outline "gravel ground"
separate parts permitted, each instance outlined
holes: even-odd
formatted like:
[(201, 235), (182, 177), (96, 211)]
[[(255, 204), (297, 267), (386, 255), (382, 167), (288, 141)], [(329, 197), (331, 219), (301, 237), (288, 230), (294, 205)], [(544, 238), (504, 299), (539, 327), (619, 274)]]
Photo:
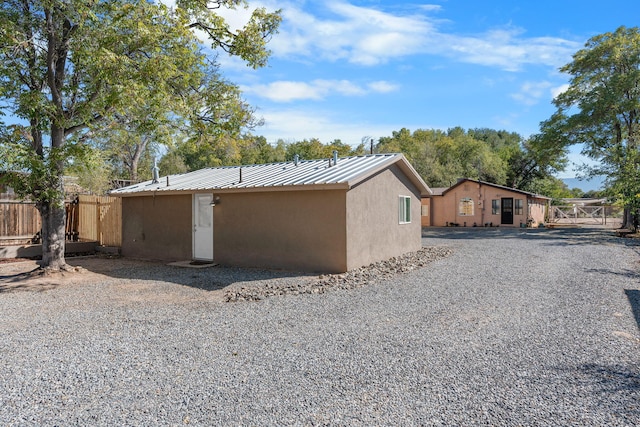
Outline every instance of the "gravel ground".
[(598, 230), (433, 229), (425, 232), (424, 244), (453, 251), (410, 271), (389, 275), (376, 272), (366, 285), (333, 287), (322, 292), (276, 295), (256, 301), (225, 302), (230, 292), (262, 287), (287, 288), (329, 280), (273, 271), (210, 268), (198, 270), (126, 262), (83, 283), (38, 288), (0, 287), (0, 425), (141, 425), (344, 425), (631, 426), (640, 424), (640, 246)]

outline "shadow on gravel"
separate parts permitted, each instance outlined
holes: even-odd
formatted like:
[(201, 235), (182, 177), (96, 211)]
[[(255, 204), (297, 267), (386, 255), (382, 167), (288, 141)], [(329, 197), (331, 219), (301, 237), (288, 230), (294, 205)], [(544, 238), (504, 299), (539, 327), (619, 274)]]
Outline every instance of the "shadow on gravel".
[(54, 289), (59, 286), (59, 283), (52, 281), (40, 281), (37, 283), (33, 283), (28, 280), (34, 277), (33, 271), (30, 272), (13, 274), (9, 275), (0, 275), (0, 293), (17, 292), (25, 291), (28, 292), (42, 292)]
[(91, 272), (117, 279), (168, 282), (191, 287), (207, 291), (214, 291), (222, 289), (239, 282), (252, 282), (291, 277), (300, 277), (301, 273), (290, 272), (275, 270), (223, 267), (215, 265), (202, 268), (189, 268), (173, 266), (159, 262), (132, 260), (120, 258), (114, 258), (106, 259), (98, 257), (79, 260), (68, 260), (69, 264), (80, 266)]
[(640, 279), (640, 274), (636, 271), (628, 269), (622, 269), (618, 271), (614, 271), (609, 269), (587, 269), (586, 272), (591, 273), (598, 273), (604, 275), (613, 275), (633, 279)]
[(614, 229), (598, 228), (540, 228), (534, 229), (511, 227), (424, 227), (422, 231), (422, 237), (427, 239), (432, 238), (468, 240), (468, 239), (514, 239), (547, 241), (551, 245), (585, 245), (609, 243), (616, 243), (631, 246), (640, 246), (640, 239), (622, 238), (614, 236)]
[(588, 377), (588, 383), (594, 385), (594, 392), (598, 393), (602, 396), (603, 400), (607, 402), (615, 412), (616, 416), (622, 417), (635, 423), (640, 417), (640, 374), (638, 374), (637, 369), (621, 366), (605, 366), (597, 364), (586, 364), (578, 367), (579, 372)]
[(632, 309), (638, 328), (640, 329), (640, 290), (625, 289), (625, 293), (628, 299)]
[(33, 272), (37, 270), (35, 269), (34, 269), (27, 272), (23, 272), (12, 274), (0, 274), (0, 281), (3, 283), (12, 283), (21, 282), (28, 278), (32, 276)]

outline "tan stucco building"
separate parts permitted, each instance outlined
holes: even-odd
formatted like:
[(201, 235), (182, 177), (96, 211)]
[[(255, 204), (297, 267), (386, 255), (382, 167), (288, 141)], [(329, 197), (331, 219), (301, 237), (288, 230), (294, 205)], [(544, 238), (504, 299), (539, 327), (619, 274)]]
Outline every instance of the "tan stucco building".
[(531, 226), (536, 227), (544, 222), (547, 214), (551, 198), (519, 190), (490, 183), (471, 179), (461, 179), (458, 183), (448, 188), (434, 188), (432, 194), (422, 199), (422, 225), (442, 227), (447, 226), (505, 226), (512, 227)]
[(421, 198), (432, 192), (401, 153), (376, 155), (246, 166), (210, 168), (184, 174), (165, 177), (112, 191), (110, 195), (122, 197), (122, 255), (129, 257), (165, 260), (197, 260), (212, 261), (226, 265), (320, 272), (342, 272), (421, 248)]

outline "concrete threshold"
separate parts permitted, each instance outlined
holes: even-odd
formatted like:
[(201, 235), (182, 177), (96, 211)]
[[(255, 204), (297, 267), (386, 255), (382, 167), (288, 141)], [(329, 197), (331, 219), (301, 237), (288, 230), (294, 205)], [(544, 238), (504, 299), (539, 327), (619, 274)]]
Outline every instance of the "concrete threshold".
[(184, 268), (191, 268), (198, 269), (214, 267), (218, 266), (218, 264), (214, 262), (190, 260), (186, 260), (184, 261), (170, 262), (166, 265), (179, 267)]

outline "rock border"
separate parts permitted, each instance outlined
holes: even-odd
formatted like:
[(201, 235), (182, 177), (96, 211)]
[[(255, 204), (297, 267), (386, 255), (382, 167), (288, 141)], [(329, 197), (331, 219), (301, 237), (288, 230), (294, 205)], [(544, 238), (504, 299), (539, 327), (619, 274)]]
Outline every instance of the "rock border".
[(409, 253), (365, 266), (340, 274), (320, 275), (317, 280), (308, 282), (291, 284), (266, 284), (261, 286), (236, 288), (227, 290), (224, 297), (225, 302), (258, 301), (269, 297), (285, 295), (316, 294), (321, 294), (333, 289), (354, 289), (386, 279), (398, 274), (404, 273), (424, 267), (430, 263), (447, 257), (453, 254), (453, 249), (446, 247), (437, 247), (425, 247), (418, 251)]

